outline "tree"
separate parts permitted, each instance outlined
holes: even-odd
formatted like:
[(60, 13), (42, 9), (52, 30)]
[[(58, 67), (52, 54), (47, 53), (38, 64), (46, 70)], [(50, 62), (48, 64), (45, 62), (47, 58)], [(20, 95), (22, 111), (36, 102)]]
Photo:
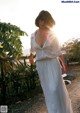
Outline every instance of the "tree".
[[(2, 104), (5, 104), (6, 96), (6, 83), (8, 86), (8, 82), (10, 82), (6, 80), (9, 80), (9, 72), (11, 77), (12, 76), (14, 73), (13, 66), (14, 63), (12, 59), (16, 58), (17, 57), (22, 55), (22, 44), (20, 38), (20, 36), (22, 36), (26, 35), (26, 33), (20, 29), (20, 28), (15, 25), (11, 25), (10, 23), (4, 23), (0, 22), (0, 76), (1, 92), (1, 96), (2, 94), (1, 98), (2, 100), (0, 100), (1, 101), (2, 101)], [(10, 66), (10, 68), (12, 72), (10, 72), (9, 68)], [(17, 71), (15, 74), (16, 75), (17, 75)], [(8, 71), (6, 70), (8, 67)], [(11, 61), (10, 59), (11, 57)], [(13, 72), (13, 74), (11, 73)]]
[(13, 25), (9, 23), (4, 23), (0, 22), (0, 58), (9, 58), (7, 57), (12, 58), (13, 58), (17, 56), (21, 56), (22, 54), (22, 44), (20, 38), (20, 36), (28, 35), (18, 27), (15, 25)]

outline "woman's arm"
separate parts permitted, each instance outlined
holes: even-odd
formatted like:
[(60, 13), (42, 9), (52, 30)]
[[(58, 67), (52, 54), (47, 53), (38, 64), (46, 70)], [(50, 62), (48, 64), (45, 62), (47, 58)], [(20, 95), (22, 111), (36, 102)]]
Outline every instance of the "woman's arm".
[(65, 61), (63, 55), (61, 55), (59, 56), (59, 60), (61, 63), (61, 67), (62, 67), (64, 72), (68, 71), (67, 70), (67, 66), (66, 68)]

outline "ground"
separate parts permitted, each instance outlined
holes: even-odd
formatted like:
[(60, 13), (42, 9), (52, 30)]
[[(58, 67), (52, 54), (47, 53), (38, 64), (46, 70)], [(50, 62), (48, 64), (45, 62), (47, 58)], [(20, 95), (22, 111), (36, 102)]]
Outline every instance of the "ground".
[[(9, 113), (47, 113), (47, 111), (46, 107), (43, 93), (42, 92), (40, 93), (36, 96), (34, 96), (34, 97), (29, 99), (28, 101), (20, 102), (16, 103), (15, 105), (11, 105), (10, 108), (10, 109)], [(66, 85), (67, 88), (71, 99), (73, 111), (73, 113), (80, 113), (80, 66), (79, 68), (75, 68), (73, 71), (73, 68), (70, 69), (68, 73), (72, 75), (72, 76), (76, 75), (76, 79), (74, 80), (72, 80), (71, 84)]]

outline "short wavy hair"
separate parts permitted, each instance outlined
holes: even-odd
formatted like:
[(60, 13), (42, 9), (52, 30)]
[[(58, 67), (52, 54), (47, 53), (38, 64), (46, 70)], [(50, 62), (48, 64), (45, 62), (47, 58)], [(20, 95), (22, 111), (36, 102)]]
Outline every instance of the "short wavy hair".
[(39, 14), (35, 20), (35, 24), (38, 28), (39, 26), (39, 22), (40, 20), (44, 21), (45, 25), (51, 27), (53, 27), (55, 25), (55, 21), (52, 16), (48, 11), (42, 10)]

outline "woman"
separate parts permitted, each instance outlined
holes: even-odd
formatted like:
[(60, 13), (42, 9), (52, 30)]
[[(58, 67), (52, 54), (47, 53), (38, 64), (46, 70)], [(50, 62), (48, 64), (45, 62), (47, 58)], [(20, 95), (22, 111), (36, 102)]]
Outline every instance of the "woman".
[(64, 83), (61, 74), (62, 76), (61, 68), (58, 59), (58, 57), (62, 57), (60, 49), (59, 43), (56, 36), (55, 35), (51, 30), (55, 24), (55, 22), (50, 13), (47, 11), (42, 10), (37, 17), (35, 21), (35, 25), (39, 28), (31, 35), (31, 47), (30, 62), (31, 64), (35, 63), (33, 61), (33, 57), (36, 52), (36, 66), (39, 76), (41, 84), (45, 98), (46, 105), (47, 107), (48, 113), (73, 113), (72, 109), (71, 104), (67, 90)]

